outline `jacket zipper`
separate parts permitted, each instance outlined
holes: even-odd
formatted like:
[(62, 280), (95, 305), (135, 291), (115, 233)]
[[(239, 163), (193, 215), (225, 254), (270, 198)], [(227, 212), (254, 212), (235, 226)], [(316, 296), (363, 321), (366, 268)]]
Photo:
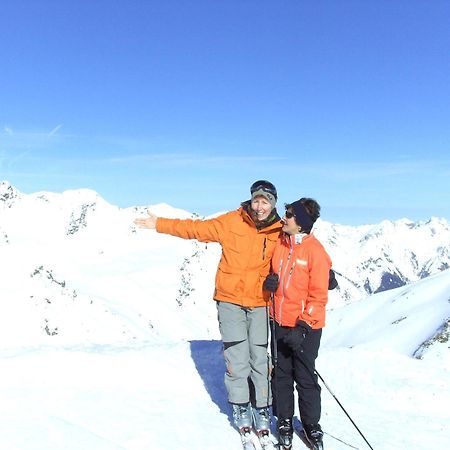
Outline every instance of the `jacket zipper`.
[[(291, 241), (290, 244), (288, 256), (286, 262), (286, 267), (284, 271), (282, 278), (281, 276), (282, 286), (282, 294), (283, 292), (282, 298), (279, 305), (279, 323), (281, 326), (282, 320), (282, 313), (281, 315), (282, 310), (282, 306), (284, 302), (285, 298), (285, 286), (284, 281), (286, 272), (288, 268), (290, 259), (293, 251)], [(283, 264), (283, 260), (281, 260), (279, 271), (280, 272), (281, 272), (282, 264)], [(290, 275), (289, 273), (289, 277), (290, 279)]]
[(294, 270), (295, 264), (295, 262), (294, 262), (291, 267), (289, 272), (286, 285), (285, 284), (286, 289), (287, 289), (290, 283), (291, 277)]

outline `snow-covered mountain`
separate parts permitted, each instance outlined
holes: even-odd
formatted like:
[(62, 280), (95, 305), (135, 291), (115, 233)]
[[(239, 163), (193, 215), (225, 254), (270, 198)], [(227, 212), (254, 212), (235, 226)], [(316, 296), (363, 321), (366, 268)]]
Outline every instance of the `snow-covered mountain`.
[[(108, 203), (95, 192), (85, 189), (66, 191), (61, 194), (42, 192), (27, 195), (21, 193), (6, 181), (0, 184), (0, 241), (2, 284), (2, 301), (9, 304), (9, 314), (0, 318), (6, 323), (1, 328), (11, 340), (48, 337), (63, 341), (110, 341), (112, 334), (116, 340), (154, 336), (181, 338), (218, 337), (215, 321), (215, 305), (211, 300), (215, 273), (220, 251), (218, 244), (205, 245), (194, 241), (186, 241), (147, 230), (138, 230), (133, 224), (133, 218), (146, 213), (146, 207), (119, 208)], [(434, 218), (425, 223), (413, 223), (406, 220), (356, 227), (337, 225), (319, 220), (315, 232), (331, 254), (340, 286), (330, 293), (330, 308), (359, 300), (370, 294), (411, 283), (450, 268), (450, 225), (445, 220)], [(162, 204), (149, 207), (157, 214), (169, 217), (193, 217), (190, 213)], [(24, 334), (18, 324), (26, 325), (28, 332)]]
[(331, 255), (340, 285), (339, 289), (341, 298), (350, 301), (365, 297), (367, 295), (406, 285), (447, 269), (450, 267), (450, 224), (444, 219), (432, 218), (426, 222), (414, 222), (404, 219), (393, 222), (384, 220), (381, 224), (352, 227), (333, 224), (319, 220), (315, 234), (325, 245)]
[[(195, 283), (190, 280), (186, 267), (195, 265), (198, 243), (137, 231), (133, 223), (134, 218), (146, 212), (144, 208), (121, 209), (107, 203), (91, 190), (74, 190), (58, 194), (43, 192), (27, 195), (22, 194), (5, 182), (0, 186), (0, 271), (2, 278), (0, 289), (0, 301), (7, 314), (0, 315), (0, 333), (3, 343), (39, 342), (48, 337), (57, 342), (105, 342), (154, 337), (172, 338), (195, 337), (200, 329), (203, 336), (207, 335), (215, 312), (210, 300), (212, 287), (199, 276)], [(209, 291), (204, 294), (206, 312), (196, 309), (193, 300), (184, 304), (184, 299), (197, 283), (203, 283)], [(156, 212), (163, 216), (190, 217), (189, 213), (160, 204), (151, 207)], [(211, 277), (212, 273), (202, 268), (199, 274)], [(197, 323), (186, 319), (186, 315), (196, 317)], [(199, 285), (197, 289), (199, 294), (204, 288)]]
[[(133, 227), (133, 218), (146, 213), (144, 207), (121, 209), (107, 203), (91, 190), (75, 190), (58, 194), (43, 192), (25, 196), (5, 181), (0, 184), (0, 392), (0, 448), (19, 450), (160, 450), (173, 446), (190, 450), (228, 450), (242, 446), (232, 421), (223, 383), (224, 365), (212, 292), (220, 250), (219, 246), (180, 239)], [(319, 222), (315, 231), (332, 256), (341, 287), (332, 292), (317, 368), (375, 449), (392, 450), (446, 448), (450, 439), (449, 427), (450, 375), (449, 328), (450, 309), (449, 226), (445, 220), (433, 219), (426, 223), (388, 222), (373, 226), (349, 227)], [(324, 387), (322, 401), (325, 449), (339, 450), (369, 448)], [(160, 203), (149, 208), (158, 214), (170, 217), (192, 217), (190, 213)], [(386, 290), (387, 273), (398, 276), (400, 287)], [(296, 437), (293, 449), (300, 450), (304, 444)]]

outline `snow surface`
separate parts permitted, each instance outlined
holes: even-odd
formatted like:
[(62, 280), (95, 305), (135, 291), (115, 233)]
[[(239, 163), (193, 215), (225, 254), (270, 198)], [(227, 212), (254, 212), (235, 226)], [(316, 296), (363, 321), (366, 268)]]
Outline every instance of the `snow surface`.
[[(95, 192), (86, 190), (24, 195), (5, 185), (0, 203), (0, 391), (0, 449), (16, 450), (111, 449), (133, 450), (178, 448), (190, 450), (241, 449), (239, 436), (233, 427), (223, 382), (224, 365), (214, 303), (211, 299), (219, 251), (219, 246), (183, 240), (145, 230), (135, 230), (132, 219), (145, 213), (145, 207), (122, 210), (104, 202)], [(345, 304), (331, 300), (317, 368), (334, 395), (339, 399), (375, 450), (422, 450), (450, 448), (450, 354), (449, 350), (450, 270), (445, 270), (422, 280)], [(367, 449), (368, 447), (325, 386), (322, 391), (322, 425), (325, 431), (325, 450)], [(424, 242), (431, 248), (430, 232), (407, 221), (394, 225), (387, 223), (339, 233), (340, 242), (354, 243), (353, 236), (382, 233), (381, 238), (386, 241), (386, 229), (397, 236), (409, 229), (422, 233)], [(152, 211), (170, 217), (191, 217), (190, 213), (162, 204), (151, 206)], [(429, 223), (438, 235), (447, 232), (447, 224), (435, 219)], [(293, 449), (307, 448), (297, 437)], [(342, 269), (343, 277), (350, 279), (352, 274)], [(322, 233), (330, 226), (322, 222)], [(364, 245), (373, 241), (363, 238)]]

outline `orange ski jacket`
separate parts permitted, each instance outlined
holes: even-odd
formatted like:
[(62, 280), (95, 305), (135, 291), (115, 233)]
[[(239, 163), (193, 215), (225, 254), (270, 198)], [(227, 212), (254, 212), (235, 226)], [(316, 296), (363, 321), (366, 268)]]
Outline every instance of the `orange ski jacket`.
[(279, 275), (279, 286), (274, 295), (274, 300), (271, 306), (271, 317), (275, 319), (278, 324), (285, 326), (294, 327), (299, 319), (305, 322), (315, 329), (323, 328), (325, 324), (325, 310), (328, 299), (328, 293), (329, 271), (331, 267), (331, 259), (322, 245), (312, 234), (299, 234), (291, 236), (283, 234), (280, 238), (275, 249), (272, 261), (272, 271)]
[(269, 226), (258, 230), (250, 215), (245, 208), (241, 207), (237, 210), (229, 212), (212, 219), (205, 220), (177, 219), (158, 218), (156, 224), (156, 230), (160, 233), (168, 234), (186, 239), (196, 239), (202, 242), (219, 242), (222, 247), (222, 252), (216, 275), (215, 283), (214, 300), (227, 302), (249, 308), (266, 306), (270, 299), (269, 293), (262, 288), (263, 283), (270, 270), (270, 264), (272, 255), (281, 230), (281, 221), (277, 220)]

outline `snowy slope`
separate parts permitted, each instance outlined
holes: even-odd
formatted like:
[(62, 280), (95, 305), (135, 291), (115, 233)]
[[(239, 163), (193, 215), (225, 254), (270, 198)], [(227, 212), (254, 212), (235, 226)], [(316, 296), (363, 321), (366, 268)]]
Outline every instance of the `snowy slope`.
[(405, 355), (427, 358), (430, 348), (434, 346), (433, 357), (443, 363), (448, 363), (450, 368), (450, 353), (448, 349), (449, 344), (445, 340), (445, 335), (450, 317), (450, 269), (439, 274), (432, 276), (411, 285), (376, 294), (361, 301), (330, 311), (327, 325), (324, 331), (323, 345), (329, 347), (356, 347), (380, 349), (386, 348)]
[[(214, 304), (211, 300), (213, 284), (203, 283), (204, 278), (214, 279), (215, 262), (199, 269), (200, 275), (195, 282), (191, 280), (187, 268), (194, 267), (205, 247), (195, 242), (181, 240), (151, 232), (137, 232), (133, 224), (133, 218), (145, 213), (144, 208), (130, 208), (123, 210), (108, 204), (94, 192), (87, 190), (68, 191), (61, 194), (41, 193), (25, 196), (9, 187), (0, 202), (0, 239), (3, 233), (4, 239), (0, 242), (2, 283), (0, 305), (6, 313), (0, 319), (0, 336), (3, 343), (77, 343), (81, 342), (98, 343), (158, 337), (194, 338), (198, 335), (217, 337), (217, 330), (208, 331), (215, 322)], [(191, 217), (190, 213), (161, 204), (152, 206), (153, 211), (169, 217)], [(204, 308), (196, 308), (194, 290), (202, 299)], [(206, 260), (217, 257), (217, 252), (211, 250)], [(193, 298), (190, 302), (183, 302), (188, 294)]]
[[(144, 207), (120, 209), (104, 201), (94, 191), (84, 190), (23, 195), (7, 183), (0, 183), (0, 374), (0, 448), (16, 450), (55, 449), (165, 449), (171, 446), (187, 449), (240, 449), (239, 437), (232, 426), (223, 383), (224, 367), (212, 293), (214, 277), (220, 250), (217, 245), (196, 243), (133, 228), (133, 218), (146, 212)], [(450, 301), (450, 271), (446, 269), (448, 254), (448, 223), (436, 218), (427, 223), (413, 224), (407, 221), (351, 228), (319, 222), (317, 232), (332, 255), (341, 285), (339, 292), (333, 292), (317, 368), (376, 450), (447, 448), (450, 441), (449, 333)], [(368, 448), (325, 387), (323, 391), (323, 418), (326, 449)], [(366, 278), (371, 291), (387, 270), (401, 274), (406, 286), (364, 297)], [(150, 206), (156, 213), (170, 217), (192, 217), (190, 213), (162, 204)], [(294, 450), (307, 448), (297, 439)]]
[[(0, 352), (0, 369), (3, 377), (0, 386), (0, 447), (24, 450), (94, 449), (122, 449), (133, 450), (177, 448), (214, 450), (240, 449), (239, 439), (232, 425), (223, 385), (223, 365), (220, 342), (212, 340), (197, 340), (189, 342), (159, 342), (138, 340), (127, 345), (29, 346), (4, 349)], [(450, 437), (448, 428), (450, 391), (448, 382), (450, 371), (448, 366), (408, 357), (388, 347), (329, 348), (325, 344), (318, 360), (318, 370), (375, 449), (396, 450), (425, 450), (431, 448), (446, 448)], [(322, 423), (325, 433), (325, 448), (339, 450), (368, 448), (324, 387)], [(293, 450), (306, 448), (297, 438)]]

